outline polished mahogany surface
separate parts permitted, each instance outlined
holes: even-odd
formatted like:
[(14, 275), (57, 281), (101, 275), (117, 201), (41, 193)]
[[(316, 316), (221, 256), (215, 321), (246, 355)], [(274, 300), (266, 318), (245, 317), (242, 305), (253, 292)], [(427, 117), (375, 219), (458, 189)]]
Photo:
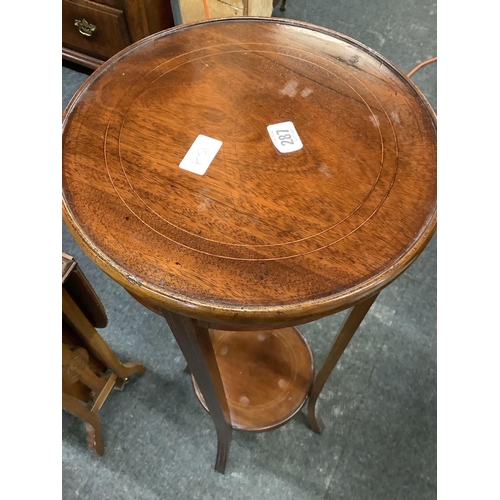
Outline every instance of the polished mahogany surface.
[[(299, 411), (305, 400), (314, 377), (314, 363), (312, 353), (306, 341), (296, 329), (290, 328), (247, 332), (210, 330), (210, 336), (223, 383), (231, 420), (231, 424), (234, 429), (253, 431), (271, 430), (285, 423)], [(203, 406), (207, 409), (203, 396), (196, 383), (196, 379), (192, 375), (192, 380), (196, 394)]]
[[(66, 109), (63, 128), (63, 209), (66, 225), (90, 257), (108, 274), (136, 296), (181, 314), (218, 323), (276, 327), (308, 321), (343, 309), (377, 292), (400, 274), (419, 255), (436, 229), (436, 119), (431, 107), (412, 82), (391, 63), (367, 47), (336, 32), (290, 20), (267, 18), (230, 18), (182, 26), (150, 36), (122, 51), (99, 68), (82, 86)], [(199, 133), (224, 143), (203, 176), (178, 167)], [(291, 120), (304, 146), (298, 152), (280, 153), (270, 139), (266, 126)]]

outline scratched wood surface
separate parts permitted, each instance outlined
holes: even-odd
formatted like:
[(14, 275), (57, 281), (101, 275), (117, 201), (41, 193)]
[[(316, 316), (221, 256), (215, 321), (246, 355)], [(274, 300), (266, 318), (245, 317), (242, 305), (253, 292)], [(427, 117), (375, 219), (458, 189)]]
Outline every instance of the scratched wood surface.
[[(309, 321), (345, 308), (377, 292), (404, 271), (423, 250), (436, 228), (436, 117), (423, 96), (399, 69), (369, 48), (330, 30), (289, 20), (233, 18), (174, 28), (142, 40), (108, 61), (85, 82), (66, 109), (63, 126), (63, 215), (67, 226), (85, 251), (102, 269), (136, 296), (172, 311), (226, 325), (277, 327)], [(205, 175), (195, 175), (178, 166), (199, 133), (224, 142)], [(293, 153), (278, 153), (269, 136), (266, 126), (292, 120), (304, 147)]]

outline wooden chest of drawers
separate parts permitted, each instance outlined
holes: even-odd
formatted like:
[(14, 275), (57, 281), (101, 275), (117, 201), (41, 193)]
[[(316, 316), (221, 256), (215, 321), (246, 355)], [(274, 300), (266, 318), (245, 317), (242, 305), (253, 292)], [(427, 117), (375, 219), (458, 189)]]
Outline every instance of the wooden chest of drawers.
[(92, 69), (96, 68), (106, 60), (132, 43), (154, 33), (174, 26), (172, 11), (169, 0), (62, 0), (62, 58), (77, 63)]

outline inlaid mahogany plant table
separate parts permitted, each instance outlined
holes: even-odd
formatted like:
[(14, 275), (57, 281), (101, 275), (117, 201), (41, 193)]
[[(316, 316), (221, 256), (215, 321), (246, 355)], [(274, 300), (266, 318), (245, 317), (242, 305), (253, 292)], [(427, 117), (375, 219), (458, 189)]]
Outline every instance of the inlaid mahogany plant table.
[[(256, 431), (273, 429), (291, 419), (308, 399), (307, 413), (311, 428), (318, 433), (323, 427), (314, 410), (321, 388), (379, 292), (402, 273), (424, 249), (436, 229), (436, 117), (420, 91), (397, 67), (369, 48), (336, 32), (291, 20), (267, 18), (229, 18), (181, 26), (142, 39), (104, 63), (79, 89), (65, 111), (63, 129), (63, 217), (70, 231), (90, 258), (137, 300), (166, 319), (188, 363), (196, 394), (213, 419), (219, 440), (215, 469), (224, 472), (233, 429)], [(322, 367), (314, 377), (313, 359), (309, 346), (294, 327), (351, 308)]]

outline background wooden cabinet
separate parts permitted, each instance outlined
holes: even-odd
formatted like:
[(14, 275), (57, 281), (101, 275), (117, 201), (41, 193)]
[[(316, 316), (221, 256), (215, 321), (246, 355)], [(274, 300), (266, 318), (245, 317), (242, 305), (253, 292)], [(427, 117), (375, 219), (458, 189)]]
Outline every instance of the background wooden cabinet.
[[(273, 8), (283, 0), (206, 0), (210, 18), (230, 17), (239, 16), (262, 16), (267, 17), (272, 15)], [(203, 0), (174, 0), (178, 5), (181, 23), (190, 23), (206, 19)]]
[(96, 68), (106, 60), (129, 45), (151, 34), (174, 26), (171, 4), (169, 0), (62, 0), (62, 58), (77, 63), (92, 69)]

